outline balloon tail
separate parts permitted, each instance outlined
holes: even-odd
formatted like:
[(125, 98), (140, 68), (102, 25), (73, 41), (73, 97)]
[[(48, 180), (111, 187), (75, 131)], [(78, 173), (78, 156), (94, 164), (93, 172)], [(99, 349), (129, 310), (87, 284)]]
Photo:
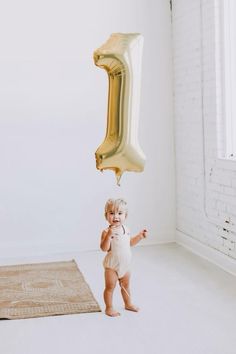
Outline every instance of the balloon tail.
[(122, 174), (116, 174), (117, 185), (120, 186), (120, 180), (122, 176)]

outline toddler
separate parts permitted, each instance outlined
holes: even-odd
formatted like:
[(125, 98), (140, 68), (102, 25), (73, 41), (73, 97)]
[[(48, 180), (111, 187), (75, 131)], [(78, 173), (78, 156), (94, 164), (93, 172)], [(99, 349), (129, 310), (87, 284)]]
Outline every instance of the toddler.
[(109, 224), (108, 228), (102, 232), (100, 246), (103, 251), (107, 252), (103, 263), (105, 270), (105, 280), (104, 301), (106, 306), (105, 313), (109, 316), (115, 317), (120, 315), (120, 313), (113, 309), (112, 300), (114, 291), (117, 281), (119, 281), (122, 296), (125, 305), (125, 309), (136, 312), (140, 309), (132, 304), (129, 286), (130, 280), (130, 274), (131, 252), (130, 247), (135, 245), (144, 238), (148, 237), (145, 229), (141, 231), (135, 236), (131, 237), (128, 228), (124, 225), (127, 215), (127, 203), (122, 199), (110, 199), (106, 202), (105, 209), (105, 217)]

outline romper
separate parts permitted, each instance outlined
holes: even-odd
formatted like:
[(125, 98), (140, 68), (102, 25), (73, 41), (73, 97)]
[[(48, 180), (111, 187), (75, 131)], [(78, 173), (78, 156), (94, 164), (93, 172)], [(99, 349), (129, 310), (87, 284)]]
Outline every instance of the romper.
[(104, 268), (110, 268), (116, 271), (119, 279), (123, 277), (130, 269), (131, 261), (130, 238), (130, 234), (126, 226), (122, 225), (121, 231), (114, 231), (111, 237), (111, 245), (110, 249), (104, 259), (103, 264)]

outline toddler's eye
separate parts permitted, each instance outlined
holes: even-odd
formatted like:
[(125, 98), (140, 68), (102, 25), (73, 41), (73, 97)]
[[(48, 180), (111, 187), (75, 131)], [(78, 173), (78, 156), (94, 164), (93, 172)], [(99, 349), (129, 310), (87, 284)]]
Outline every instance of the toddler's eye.
[(122, 215), (123, 213), (124, 212), (119, 212), (119, 215)]

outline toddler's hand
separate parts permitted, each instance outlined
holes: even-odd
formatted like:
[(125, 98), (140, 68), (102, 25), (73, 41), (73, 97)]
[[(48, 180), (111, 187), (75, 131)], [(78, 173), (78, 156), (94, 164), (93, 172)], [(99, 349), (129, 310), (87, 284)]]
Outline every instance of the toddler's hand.
[(107, 233), (107, 237), (110, 238), (111, 237), (112, 239), (112, 235), (113, 233), (112, 227), (109, 226)]
[(144, 229), (140, 232), (140, 235), (143, 237), (141, 238), (146, 238), (147, 236), (147, 231), (148, 230)]
[(107, 237), (114, 238), (115, 232), (116, 232), (117, 226), (113, 225), (109, 225), (108, 230)]

